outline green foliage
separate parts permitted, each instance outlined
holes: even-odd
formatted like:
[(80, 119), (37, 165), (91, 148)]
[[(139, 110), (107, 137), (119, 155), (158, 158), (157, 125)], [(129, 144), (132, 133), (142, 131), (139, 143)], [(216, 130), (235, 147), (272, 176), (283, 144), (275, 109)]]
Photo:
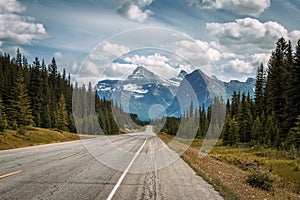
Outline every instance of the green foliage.
[(59, 101), (58, 105), (57, 118), (58, 118), (57, 127), (58, 128), (64, 131), (68, 131), (68, 114), (66, 109), (66, 105), (64, 95), (62, 94)]
[(18, 127), (24, 126), (31, 125), (33, 124), (33, 120), (32, 111), (30, 108), (30, 100), (25, 87), (24, 80), (23, 76), (21, 71), (19, 71), (17, 75), (17, 78), (10, 96), (9, 101), (9, 105), (7, 109), (8, 117), (10, 123), (9, 126), (14, 128), (15, 124)]
[(25, 135), (27, 131), (26, 127), (22, 126), (21, 127), (17, 129), (17, 133), (23, 136)]
[(0, 99), (0, 132), (2, 132), (7, 126), (7, 124), (6, 115), (4, 111), (4, 106), (3, 108), (1, 97)]
[(256, 116), (261, 116), (265, 109), (264, 101), (264, 97), (266, 81), (266, 76), (264, 66), (262, 63), (258, 68), (257, 71), (255, 89), (255, 112)]
[(248, 176), (246, 180), (252, 187), (256, 187), (261, 189), (264, 190), (269, 191), (272, 189), (274, 180), (271, 173), (269, 172), (264, 171), (260, 170), (253, 170), (251, 174), (249, 175)]
[(238, 123), (234, 120), (230, 119), (232, 118), (227, 117), (224, 127), (223, 132), (223, 145), (227, 145), (232, 146), (237, 145), (239, 142), (240, 137), (239, 136), (239, 130)]
[(297, 120), (295, 124), (295, 127), (291, 128), (288, 135), (287, 141), (287, 145), (291, 147), (294, 146), (295, 148), (300, 150), (300, 114), (297, 118)]
[(300, 103), (299, 105), (300, 93), (300, 41), (299, 39), (295, 54), (292, 51), (291, 41), (287, 42), (284, 38), (280, 38), (276, 44), (276, 48), (269, 60), (268, 71), (266, 72), (262, 64), (258, 67), (257, 71), (255, 93), (255, 97), (254, 101), (248, 96), (242, 93), (242, 99), (240, 94), (236, 92), (232, 95), (231, 102), (227, 102), (226, 108), (230, 121), (228, 118), (223, 128), (224, 145), (232, 145), (229, 138), (234, 134), (230, 133), (231, 121), (236, 121), (238, 126), (240, 142), (252, 145), (261, 144), (287, 150), (293, 147), (298, 149), (300, 144), (297, 118), (300, 114)]

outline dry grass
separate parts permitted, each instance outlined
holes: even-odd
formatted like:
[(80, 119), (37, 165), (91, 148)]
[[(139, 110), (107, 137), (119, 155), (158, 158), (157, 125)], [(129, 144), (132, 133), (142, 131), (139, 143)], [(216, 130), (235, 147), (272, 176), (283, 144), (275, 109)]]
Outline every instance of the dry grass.
[(0, 150), (10, 149), (15, 148), (24, 147), (42, 144), (46, 144), (58, 142), (63, 142), (67, 141), (78, 140), (79, 136), (78, 135), (66, 132), (47, 129), (30, 127), (27, 127), (27, 130), (23, 133), (18, 133), (17, 131), (9, 130), (5, 130), (4, 132), (0, 132)]
[[(279, 153), (274, 150), (243, 148), (224, 147), (220, 145), (216, 146), (211, 153), (203, 158), (199, 158), (199, 151), (202, 141), (200, 140), (195, 140), (192, 144), (181, 156), (195, 171), (216, 188), (225, 199), (260, 199), (300, 199), (299, 183), (300, 179), (299, 161), (290, 159), (279, 157)], [(251, 187), (246, 181), (248, 175), (255, 169), (271, 170), (275, 177), (274, 188), (269, 192), (256, 188)], [(181, 148), (182, 144), (175, 144), (175, 143), (171, 136), (164, 134), (157, 134), (165, 143), (170, 143), (172, 140), (172, 149), (176, 150)], [(266, 155), (265, 152), (267, 151), (273, 152)]]

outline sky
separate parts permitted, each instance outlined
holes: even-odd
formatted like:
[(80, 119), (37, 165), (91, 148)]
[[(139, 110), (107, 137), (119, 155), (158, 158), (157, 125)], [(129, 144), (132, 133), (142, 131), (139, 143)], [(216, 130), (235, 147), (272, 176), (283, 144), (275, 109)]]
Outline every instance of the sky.
[(267, 64), (270, 55), (275, 46), (277, 40), (282, 36), (291, 41), (294, 47), (300, 36), (300, 0), (166, 0), (38, 0), (0, 0), (0, 51), (14, 55), (18, 47), (27, 58), (30, 64), (37, 56), (48, 64), (54, 56), (61, 71), (64, 67), (70, 73), (73, 79), (92, 79), (96, 81), (104, 78), (117, 79), (125, 76), (134, 70), (137, 66), (142, 65), (168, 78), (183, 69), (189, 72), (195, 69), (201, 69), (209, 75), (214, 76), (224, 81), (235, 80), (245, 81), (249, 77), (255, 77), (256, 69), (260, 63)]

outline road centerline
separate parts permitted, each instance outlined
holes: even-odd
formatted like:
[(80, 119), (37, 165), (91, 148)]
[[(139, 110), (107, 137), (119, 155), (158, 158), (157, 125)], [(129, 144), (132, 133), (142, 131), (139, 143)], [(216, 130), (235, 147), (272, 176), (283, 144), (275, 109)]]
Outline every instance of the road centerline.
[(22, 170), (17, 171), (13, 172), (3, 175), (0, 176), (0, 179), (8, 177), (14, 175), (18, 174), (22, 172)]
[(136, 153), (135, 155), (125, 170), (115, 186), (114, 187), (110, 194), (109, 195), (106, 200), (111, 200), (119, 187), (120, 186), (122, 182), (129, 170), (132, 165), (141, 151), (145, 145), (147, 141), (147, 138), (145, 138), (145, 140), (141, 147), (140, 148)]
[(76, 152), (62, 157), (59, 158), (61, 159), (65, 159), (78, 154), (81, 152)]

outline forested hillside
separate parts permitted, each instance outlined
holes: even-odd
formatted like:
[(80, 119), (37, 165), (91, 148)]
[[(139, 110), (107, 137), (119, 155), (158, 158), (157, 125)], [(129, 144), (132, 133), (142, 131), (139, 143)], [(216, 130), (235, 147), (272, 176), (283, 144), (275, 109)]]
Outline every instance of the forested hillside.
[[(234, 146), (243, 143), (251, 146), (259, 144), (282, 149), (300, 149), (300, 55), (300, 39), (294, 51), (290, 41), (287, 42), (284, 38), (280, 38), (276, 44), (276, 48), (272, 53), (267, 68), (262, 64), (258, 67), (257, 71), (255, 93), (255, 97), (253, 100), (249, 94), (242, 94), (235, 92), (230, 100), (228, 99), (226, 105), (226, 118), (222, 133), (223, 144)], [(211, 114), (211, 108), (206, 109), (200, 108), (194, 112), (194, 116), (199, 116), (199, 125), (197, 135), (200, 138), (204, 136), (207, 131), (210, 122)], [(184, 120), (189, 116), (185, 115), (180, 119), (174, 118), (168, 118), (162, 131), (175, 136), (179, 128), (180, 120)]]
[[(26, 58), (18, 50), (16, 56), (12, 58), (6, 53), (0, 53), (0, 131), (3, 131), (5, 128), (14, 130), (21, 129), (28, 125), (45, 128), (53, 128), (65, 131), (76, 132), (72, 111), (72, 96), (73, 90), (80, 95), (80, 103), (85, 106), (90, 105), (89, 98), (96, 98), (96, 111), (100, 124), (103, 129), (104, 133), (108, 134), (117, 133), (119, 130), (113, 118), (111, 111), (112, 102), (106, 101), (100, 101), (90, 84), (88, 89), (84, 86), (72, 85), (70, 75), (68, 75), (64, 69), (62, 73), (58, 72), (58, 67), (54, 57), (49, 65), (35, 57), (33, 64), (29, 64)], [(82, 133), (91, 133), (87, 127)]]
[(276, 48), (271, 55), (267, 69), (262, 65), (258, 67), (256, 80), (255, 99), (248, 98), (243, 94), (234, 94), (230, 102), (227, 102), (227, 119), (223, 131), (223, 140), (224, 144), (235, 145), (239, 142), (253, 144), (263, 144), (269, 146), (285, 149), (294, 148), (300, 148), (300, 63), (300, 40), (299, 40), (294, 52), (290, 40), (288, 43), (283, 37), (277, 41)]

